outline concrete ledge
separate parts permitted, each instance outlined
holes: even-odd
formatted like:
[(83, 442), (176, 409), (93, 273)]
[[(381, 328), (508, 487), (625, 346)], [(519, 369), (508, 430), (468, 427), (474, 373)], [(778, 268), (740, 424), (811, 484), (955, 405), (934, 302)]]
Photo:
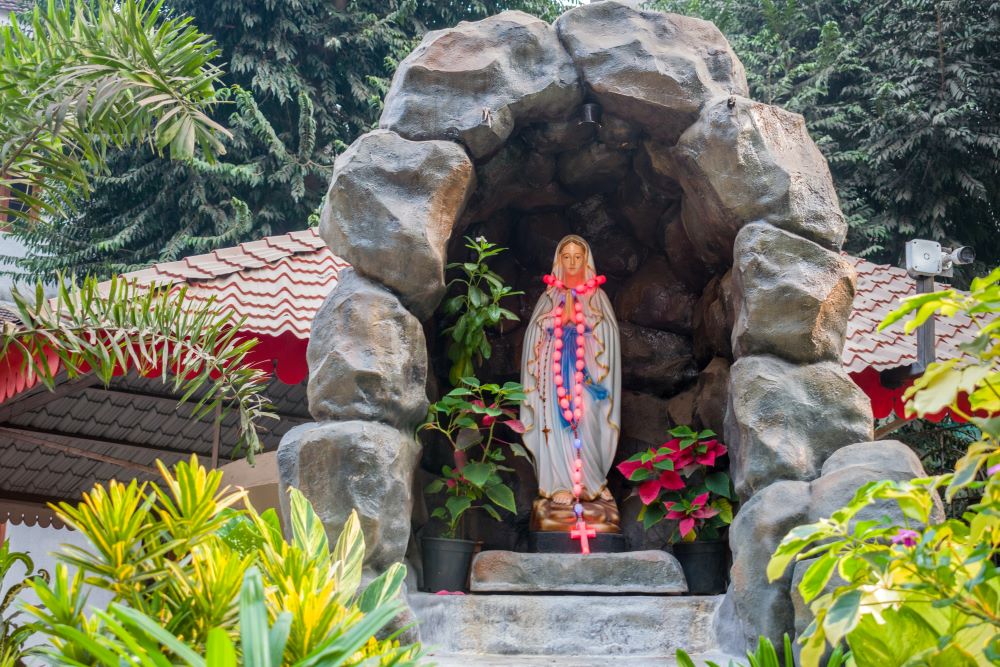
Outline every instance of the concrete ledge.
[(507, 551), (486, 551), (477, 555), (472, 565), (471, 591), (481, 593), (595, 593), (652, 595), (659, 594), (678, 594), (687, 592), (686, 581), (681, 566), (673, 556), (663, 551), (650, 550), (637, 552), (577, 554), (527, 553)]
[(703, 653), (717, 648), (712, 620), (724, 596), (691, 596), (515, 595), (441, 595), (413, 593), (407, 597), (418, 620), (422, 642), (427, 649), (438, 655), (480, 655), (578, 656), (582, 653), (595, 656), (670, 656), (680, 647), (691, 653)]

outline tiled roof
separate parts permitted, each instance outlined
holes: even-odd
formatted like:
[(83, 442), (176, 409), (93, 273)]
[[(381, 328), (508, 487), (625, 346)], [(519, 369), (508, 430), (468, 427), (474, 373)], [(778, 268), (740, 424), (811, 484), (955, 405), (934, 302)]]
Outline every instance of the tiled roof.
[[(887, 265), (877, 265), (859, 258), (846, 256), (854, 265), (857, 275), (857, 291), (854, 302), (854, 309), (848, 324), (847, 339), (842, 358), (845, 369), (851, 374), (863, 372), (867, 367), (879, 371), (916, 362), (916, 334), (906, 334), (901, 323), (879, 333), (878, 326), (903, 298), (916, 294), (915, 282), (904, 269)], [(936, 351), (939, 360), (960, 355), (958, 344), (972, 340), (976, 329), (969, 317), (959, 315), (952, 318), (938, 318), (936, 322)], [(938, 285), (941, 290), (947, 285)]]
[(0, 0), (0, 10), (15, 11), (19, 11), (24, 10), (28, 7), (28, 3), (23, 0)]
[(326, 296), (336, 283), (338, 272), (348, 264), (330, 252), (313, 228), (278, 236), (274, 236), (201, 255), (191, 256), (176, 262), (160, 263), (142, 271), (126, 274), (126, 278), (135, 279), (144, 284), (188, 284), (188, 298), (195, 301), (204, 301), (214, 297), (220, 306), (232, 309), (241, 316), (247, 316), (245, 330), (272, 336), (290, 334), (300, 339), (308, 339), (312, 319)]

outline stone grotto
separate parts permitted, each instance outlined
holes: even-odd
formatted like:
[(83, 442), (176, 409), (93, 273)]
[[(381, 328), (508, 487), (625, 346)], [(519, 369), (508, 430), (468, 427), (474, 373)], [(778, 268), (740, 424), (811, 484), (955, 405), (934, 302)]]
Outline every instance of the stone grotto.
[[(415, 540), (428, 522), (421, 491), (451, 452), (413, 436), (432, 400), (448, 389), (437, 307), (446, 293), (445, 264), (465, 258), (464, 237), (482, 236), (509, 249), (491, 267), (523, 294), (507, 306), (521, 317), (492, 334), (493, 353), (480, 374), (487, 379), (517, 380), (524, 328), (559, 239), (572, 232), (590, 241), (621, 331), (623, 396), (618, 461), (664, 440), (667, 430), (678, 423), (713, 429), (729, 447), (730, 473), (742, 504), (728, 535), (733, 559), (726, 598), (700, 603), (721, 648), (739, 652), (763, 633), (774, 640), (803, 627), (808, 611), (794, 601), (792, 583), (801, 565), (773, 585), (763, 575), (768, 556), (787, 530), (838, 506), (868, 479), (922, 475), (919, 462), (901, 443), (873, 441), (870, 401), (839, 366), (854, 290), (854, 269), (839, 253), (847, 228), (826, 163), (798, 115), (749, 99), (744, 68), (716, 26), (694, 18), (638, 10), (615, 1), (576, 6), (551, 24), (516, 11), (430, 33), (400, 65), (387, 95), (379, 128), (358, 138), (338, 159), (321, 218), (321, 237), (354, 268), (344, 271), (314, 322), (308, 353), (310, 422), (287, 433), (278, 452), (282, 486), (297, 486), (311, 499), (331, 535), (357, 507), (369, 549), (365, 563), (372, 575), (401, 560), (420, 570)], [(524, 552), (527, 517), (535, 491), (530, 465), (515, 458), (518, 516), (469, 526), (484, 548)], [(631, 550), (662, 549), (668, 525), (647, 532), (634, 520), (640, 506), (620, 473), (608, 478), (623, 515), (623, 528)], [(599, 124), (581, 122), (583, 104), (597, 104)]]

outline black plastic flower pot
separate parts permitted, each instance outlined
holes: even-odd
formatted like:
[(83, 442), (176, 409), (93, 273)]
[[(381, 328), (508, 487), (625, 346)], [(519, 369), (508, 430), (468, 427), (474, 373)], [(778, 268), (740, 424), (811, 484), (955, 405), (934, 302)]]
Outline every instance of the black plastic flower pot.
[(423, 590), (434, 593), (441, 591), (467, 591), (467, 582), (476, 543), (470, 540), (462, 540), (442, 538), (423, 537), (421, 541), (423, 564)]
[(699, 595), (721, 594), (725, 592), (727, 582), (728, 544), (725, 540), (681, 542), (672, 545), (672, 552), (679, 562), (684, 572), (690, 594)]

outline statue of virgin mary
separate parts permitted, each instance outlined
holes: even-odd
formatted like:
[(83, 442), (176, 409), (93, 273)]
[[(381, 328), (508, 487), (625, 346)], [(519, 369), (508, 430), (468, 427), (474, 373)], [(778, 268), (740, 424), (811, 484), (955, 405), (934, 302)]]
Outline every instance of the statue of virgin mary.
[(535, 307), (525, 335), (521, 369), (526, 398), (521, 407), (521, 421), (525, 424), (524, 443), (532, 455), (539, 485), (539, 496), (532, 511), (533, 530), (571, 530), (581, 518), (597, 532), (618, 532), (618, 511), (608, 487), (606, 478), (616, 452), (619, 436), (620, 391), (621, 381), (619, 331), (609, 298), (601, 288), (605, 277), (597, 275), (590, 246), (581, 236), (568, 235), (558, 243), (551, 274), (544, 277), (547, 287)]

